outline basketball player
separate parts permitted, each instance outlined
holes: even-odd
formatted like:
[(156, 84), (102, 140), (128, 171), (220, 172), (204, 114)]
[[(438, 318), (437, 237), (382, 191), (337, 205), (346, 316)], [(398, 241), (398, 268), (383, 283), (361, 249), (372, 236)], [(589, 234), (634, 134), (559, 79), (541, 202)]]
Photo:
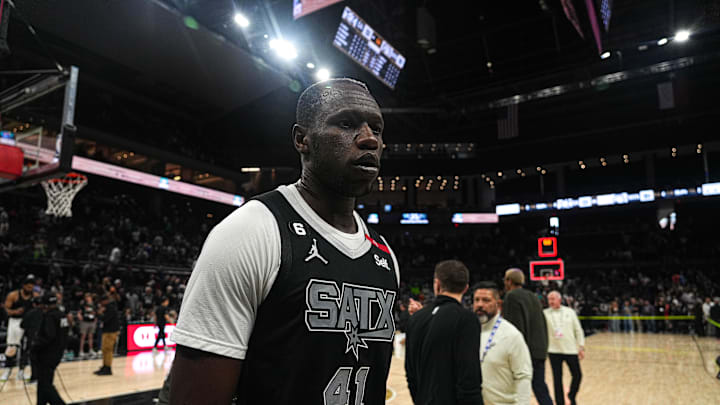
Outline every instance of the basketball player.
[(584, 346), (585, 340), (584, 333), (575, 311), (568, 307), (561, 305), (561, 296), (559, 292), (553, 291), (548, 294), (548, 300), (549, 308), (544, 309), (544, 314), (547, 320), (549, 345), (548, 351), (552, 370), (556, 405), (564, 405), (564, 389), (562, 379), (562, 363), (567, 362), (572, 376), (570, 388), (568, 395), (571, 405), (575, 405), (575, 399), (579, 389), (582, 376), (579, 360), (584, 359)]
[(491, 282), (481, 282), (474, 286), (473, 299), (473, 310), (477, 314), (481, 324), (480, 353), (483, 381), (482, 392), (485, 405), (517, 404), (530, 405), (531, 384), (533, 372), (530, 354), (522, 334), (510, 323), (502, 318), (499, 311), (500, 301), (500, 296), (496, 285)]
[(534, 293), (522, 287), (525, 281), (524, 273), (520, 269), (512, 268), (506, 271), (504, 280), (506, 293), (504, 297), (502, 314), (504, 318), (515, 326), (524, 337), (531, 355), (533, 369), (532, 388), (539, 405), (553, 405), (545, 380), (545, 365), (548, 345), (547, 326), (540, 301)]
[(366, 226), (354, 209), (357, 197), (368, 194), (379, 172), (384, 121), (378, 105), (363, 83), (350, 79), (336, 79), (313, 84), (299, 97), (292, 134), (294, 146), (301, 156), (302, 172), (300, 181), (259, 196), (233, 212), (210, 232), (192, 272), (172, 339), (179, 345), (173, 365), (170, 404), (229, 404), (235, 394), (238, 404), (324, 404), (384, 404), (395, 327), (392, 313), (399, 283), (398, 262), (384, 238)]
[[(32, 309), (33, 288), (35, 285), (35, 279), (33, 275), (29, 275), (22, 281), (22, 288), (11, 292), (7, 296), (5, 302), (5, 306), (9, 319), (6, 340), (6, 348), (5, 352), (6, 358), (6, 369), (0, 377), (0, 380), (5, 381), (9, 378), (12, 368), (17, 361), (18, 353), (22, 356), (26, 355), (20, 352), (24, 331), (21, 327), (21, 324), (24, 314)], [(24, 378), (24, 373), (21, 363), (16, 377), (21, 380)]]

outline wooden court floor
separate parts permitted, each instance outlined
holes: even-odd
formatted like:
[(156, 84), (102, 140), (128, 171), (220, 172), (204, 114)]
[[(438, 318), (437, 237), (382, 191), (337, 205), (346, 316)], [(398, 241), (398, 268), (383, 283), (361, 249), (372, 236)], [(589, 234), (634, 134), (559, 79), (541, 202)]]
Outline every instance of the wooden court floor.
[[(587, 358), (581, 363), (583, 378), (577, 402), (583, 405), (631, 404), (654, 405), (694, 404), (701, 405), (720, 404), (720, 380), (714, 379), (718, 371), (714, 361), (720, 353), (720, 340), (709, 338), (699, 338), (695, 341), (691, 336), (679, 335), (601, 333), (587, 338)], [(58, 368), (62, 381), (56, 373), (55, 384), (60, 394), (68, 403), (85, 401), (160, 388), (174, 356), (174, 351), (157, 353), (147, 352), (114, 359), (112, 376), (100, 377), (91, 373), (101, 366), (101, 360), (93, 360), (63, 363)], [(412, 405), (406, 383), (402, 358), (393, 358), (388, 383), (390, 390), (388, 405)], [(28, 385), (29, 403), (22, 383), (15, 380), (13, 375), (0, 394), (0, 405), (35, 405), (36, 387)], [(546, 381), (552, 396), (552, 376), (548, 362), (546, 366)], [(570, 381), (569, 370), (565, 370), (564, 382), (567, 391)]]
[[(712, 338), (698, 338), (696, 342), (692, 337), (684, 335), (673, 335), (602, 333), (588, 337), (586, 344), (586, 358), (581, 363), (583, 376), (577, 402), (582, 405), (667, 405), (684, 404), (703, 405), (720, 404), (720, 380), (715, 379), (718, 369), (714, 362), (720, 351), (720, 340)], [(392, 405), (412, 405), (405, 378), (403, 359), (393, 358), (388, 385), (393, 392), (394, 399), (387, 402)], [(546, 382), (553, 398), (552, 374), (548, 360), (546, 364)], [(563, 379), (566, 394), (571, 380), (566, 366)], [(532, 404), (537, 404), (533, 397)]]
[[(164, 352), (160, 350), (155, 355), (151, 352), (143, 352), (124, 357), (115, 358), (112, 366), (113, 376), (97, 376), (92, 373), (102, 365), (102, 359), (60, 363), (55, 376), (54, 385), (65, 402), (70, 403), (80, 402), (157, 389), (161, 388), (165, 375), (169, 371), (175, 351)], [(16, 369), (0, 394), (0, 405), (36, 405), (36, 385), (28, 385), (26, 393), (22, 382), (15, 379)]]

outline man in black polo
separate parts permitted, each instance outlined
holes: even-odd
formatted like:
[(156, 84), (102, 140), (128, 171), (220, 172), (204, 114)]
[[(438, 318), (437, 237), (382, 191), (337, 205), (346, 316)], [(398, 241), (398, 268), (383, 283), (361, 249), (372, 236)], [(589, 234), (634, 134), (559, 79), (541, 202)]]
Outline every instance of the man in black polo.
[(462, 295), (468, 290), (469, 272), (463, 263), (453, 260), (437, 263), (435, 270), (433, 287), (437, 299), (431, 304), (426, 306), (411, 316), (407, 326), (406, 355), (405, 365), (408, 384), (415, 405), (440, 404), (444, 405), (465, 404), (482, 404), (482, 379), (479, 359), (480, 325), (475, 315), (461, 305)]

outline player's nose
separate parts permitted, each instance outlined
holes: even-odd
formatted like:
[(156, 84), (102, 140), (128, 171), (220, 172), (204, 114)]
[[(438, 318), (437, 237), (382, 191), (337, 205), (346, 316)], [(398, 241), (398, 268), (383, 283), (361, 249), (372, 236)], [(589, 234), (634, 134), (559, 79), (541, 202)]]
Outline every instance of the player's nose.
[(370, 127), (367, 123), (363, 123), (360, 127), (359, 131), (360, 131), (356, 138), (356, 143), (360, 149), (371, 150), (377, 150), (380, 144), (378, 138)]

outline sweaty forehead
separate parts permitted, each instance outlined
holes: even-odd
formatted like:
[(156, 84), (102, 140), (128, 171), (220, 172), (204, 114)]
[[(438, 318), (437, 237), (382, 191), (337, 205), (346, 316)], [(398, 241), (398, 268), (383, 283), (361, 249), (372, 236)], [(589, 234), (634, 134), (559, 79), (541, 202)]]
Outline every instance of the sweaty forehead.
[(336, 85), (329, 85), (322, 89), (321, 98), (321, 102), (322, 108), (318, 112), (323, 115), (329, 114), (335, 111), (346, 109), (355, 109), (363, 111), (374, 112), (379, 113), (379, 107), (375, 99), (366, 91), (360, 87), (355, 85), (344, 84)]

